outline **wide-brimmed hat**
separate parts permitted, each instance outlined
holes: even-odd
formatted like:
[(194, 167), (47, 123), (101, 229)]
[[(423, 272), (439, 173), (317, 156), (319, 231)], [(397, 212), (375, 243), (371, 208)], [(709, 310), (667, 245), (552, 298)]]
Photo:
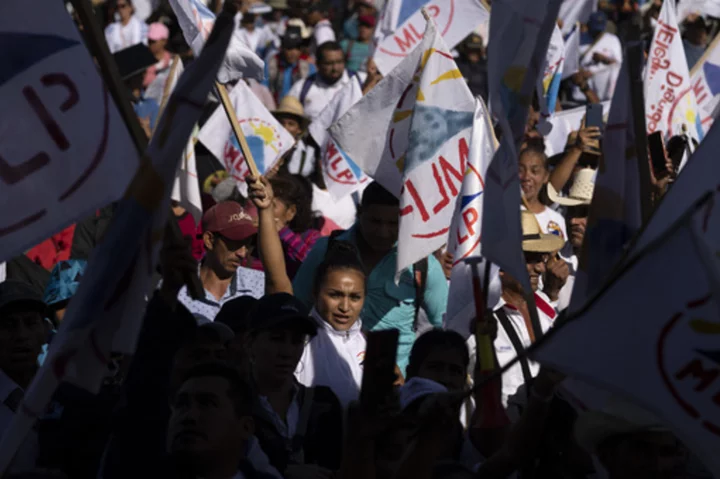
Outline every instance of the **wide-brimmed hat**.
[(587, 451), (594, 452), (607, 439), (622, 435), (651, 432), (668, 432), (669, 430), (658, 418), (646, 410), (612, 396), (602, 410), (585, 412), (579, 415), (575, 425), (575, 435), (578, 442)]
[(573, 183), (567, 197), (560, 196), (549, 181), (547, 185), (547, 193), (550, 200), (555, 203), (565, 206), (591, 205), (595, 182), (596, 170), (589, 168), (584, 168), (577, 171), (573, 178)]
[(312, 36), (312, 30), (306, 26), (302, 19), (294, 18), (287, 21), (287, 28), (294, 27), (300, 28), (299, 29), (302, 39), (307, 40)]
[(534, 214), (528, 211), (521, 211), (521, 221), (523, 237), (522, 245), (523, 251), (530, 252), (550, 253), (562, 249), (565, 241), (557, 235), (543, 233)]
[(285, 10), (289, 9), (289, 5), (287, 0), (267, 0), (266, 3), (272, 8), (276, 10)]
[(303, 107), (298, 98), (291, 96), (285, 96), (280, 102), (279, 107), (271, 113), (277, 118), (286, 117), (290, 117), (298, 121), (303, 131), (308, 127), (310, 120), (305, 116)]

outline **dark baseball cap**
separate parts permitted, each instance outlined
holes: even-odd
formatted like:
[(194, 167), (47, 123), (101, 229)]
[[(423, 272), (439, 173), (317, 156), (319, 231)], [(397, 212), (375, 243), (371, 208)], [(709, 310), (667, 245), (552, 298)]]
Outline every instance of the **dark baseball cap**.
[(235, 333), (244, 332), (250, 330), (250, 315), (258, 302), (257, 299), (251, 296), (240, 296), (224, 303), (215, 318), (214, 322), (223, 324), (229, 327)]
[(307, 334), (313, 336), (317, 333), (317, 326), (314, 320), (309, 317), (309, 311), (302, 302), (289, 293), (276, 293), (263, 296), (258, 300), (250, 315), (250, 330), (253, 332), (261, 331), (274, 328), (282, 325), (295, 326)]
[(207, 231), (219, 234), (231, 240), (240, 241), (251, 237), (258, 233), (255, 225), (254, 227), (252, 215), (238, 203), (233, 201), (227, 201), (216, 204), (203, 215), (202, 222), (203, 231)]
[(8, 280), (0, 283), (0, 311), (9, 306), (22, 304), (27, 307), (29, 311), (37, 311), (47, 316), (48, 310), (47, 305), (43, 302), (41, 294), (28, 284), (17, 280)]
[(375, 27), (376, 23), (376, 21), (375, 16), (371, 15), (363, 15), (358, 17), (358, 24), (365, 25), (371, 27)]

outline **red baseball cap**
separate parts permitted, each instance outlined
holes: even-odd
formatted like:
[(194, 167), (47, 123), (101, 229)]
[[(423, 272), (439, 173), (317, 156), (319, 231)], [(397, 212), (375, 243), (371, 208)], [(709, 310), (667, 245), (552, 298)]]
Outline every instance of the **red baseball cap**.
[(361, 24), (371, 27), (375, 27), (376, 23), (376, 18), (372, 15), (363, 15), (358, 18), (358, 23)]
[(203, 231), (207, 231), (219, 234), (229, 239), (238, 241), (246, 239), (257, 234), (257, 228), (253, 224), (253, 218), (240, 204), (234, 201), (227, 201), (216, 204), (203, 215), (202, 222)]

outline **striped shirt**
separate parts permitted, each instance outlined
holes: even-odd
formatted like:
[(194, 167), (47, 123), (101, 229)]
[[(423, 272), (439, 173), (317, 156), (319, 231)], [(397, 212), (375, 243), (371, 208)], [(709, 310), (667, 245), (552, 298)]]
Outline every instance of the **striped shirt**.
[(285, 256), (288, 276), (292, 279), (309, 252), (315, 244), (317, 240), (321, 235), (319, 231), (315, 229), (310, 229), (302, 233), (296, 233), (286, 226), (279, 233), (280, 239), (283, 245)]

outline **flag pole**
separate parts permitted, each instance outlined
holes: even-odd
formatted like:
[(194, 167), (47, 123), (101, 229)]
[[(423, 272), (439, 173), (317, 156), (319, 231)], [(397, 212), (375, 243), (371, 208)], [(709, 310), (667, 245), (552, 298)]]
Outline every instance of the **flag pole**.
[(227, 90), (223, 84), (216, 82), (216, 88), (218, 92), (221, 103), (231, 124), (235, 136), (237, 140), (244, 158), (251, 173), (256, 178), (260, 176), (260, 173), (255, 162), (244, 134), (241, 129), (233, 106), (229, 98)]
[(692, 77), (702, 66), (706, 61), (720, 41), (720, 33), (718, 33), (706, 49), (703, 54), (700, 58), (695, 64), (690, 71), (690, 77)]
[(148, 145), (147, 136), (141, 126), (137, 116), (131, 106), (131, 100), (128, 90), (122, 81), (119, 71), (106, 43), (104, 36), (97, 23), (89, 0), (70, 0), (82, 23), (88, 48), (99, 64), (103, 79), (130, 133), (132, 139), (141, 157)]

